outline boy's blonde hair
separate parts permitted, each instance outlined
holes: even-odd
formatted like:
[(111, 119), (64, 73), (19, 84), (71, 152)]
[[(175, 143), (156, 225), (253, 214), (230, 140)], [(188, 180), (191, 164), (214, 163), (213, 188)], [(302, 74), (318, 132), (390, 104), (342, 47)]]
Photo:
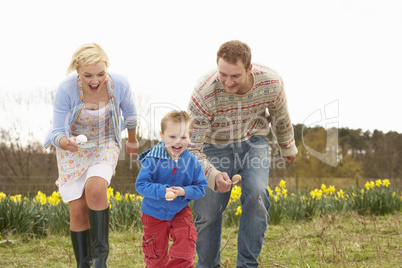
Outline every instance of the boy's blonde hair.
[(189, 129), (189, 137), (191, 138), (193, 130), (193, 118), (185, 111), (181, 111), (173, 110), (169, 112), (162, 118), (161, 123), (161, 133), (165, 133), (163, 132), (167, 129), (168, 122), (179, 123), (184, 123)]
[(251, 64), (251, 50), (249, 46), (247, 44), (237, 40), (234, 40), (226, 42), (225, 43), (221, 45), (217, 53), (217, 63), (220, 57), (221, 58), (230, 64), (235, 64), (240, 60), (244, 65), (246, 69), (247, 70)]
[(101, 61), (105, 61), (106, 69), (109, 65), (109, 59), (106, 53), (101, 46), (95, 43), (85, 43), (78, 48), (73, 55), (69, 66), (67, 70), (67, 74), (68, 74), (74, 71), (77, 71), (81, 63), (82, 65), (89, 66), (95, 64)]

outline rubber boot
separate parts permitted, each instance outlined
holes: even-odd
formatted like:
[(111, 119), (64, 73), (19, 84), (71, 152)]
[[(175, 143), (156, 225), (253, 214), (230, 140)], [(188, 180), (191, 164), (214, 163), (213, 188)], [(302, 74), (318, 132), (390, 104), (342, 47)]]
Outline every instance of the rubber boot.
[(90, 234), (89, 230), (87, 230), (80, 232), (75, 232), (70, 230), (71, 238), (74, 251), (77, 264), (77, 268), (90, 268), (91, 257), (90, 254)]
[(106, 260), (108, 256), (109, 250), (108, 235), (109, 237), (109, 208), (101, 211), (96, 211), (89, 209), (90, 231), (91, 238), (92, 242), (92, 262), (94, 268), (106, 268), (107, 264)]

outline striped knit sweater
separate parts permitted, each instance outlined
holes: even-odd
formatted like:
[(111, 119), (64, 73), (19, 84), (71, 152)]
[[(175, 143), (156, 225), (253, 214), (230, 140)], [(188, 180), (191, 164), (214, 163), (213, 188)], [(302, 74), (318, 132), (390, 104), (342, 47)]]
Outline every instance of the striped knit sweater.
[(282, 79), (278, 73), (264, 66), (252, 64), (252, 72), (254, 79), (254, 84), (252, 88), (248, 93), (241, 95), (226, 93), (223, 85), (219, 82), (217, 70), (212, 71), (203, 76), (197, 83), (191, 97), (188, 109), (194, 117), (194, 129), (191, 144), (187, 149), (196, 156), (201, 163), (208, 181), (208, 186), (212, 189), (216, 191), (215, 184), (215, 177), (220, 171), (216, 170), (203, 153), (203, 143), (220, 144), (224, 144), (242, 141), (247, 139), (254, 135), (268, 135), (269, 131), (269, 123), (266, 116), (266, 110), (268, 111), (271, 118), (272, 129), (277, 139), (283, 157), (296, 154), (297, 150), (294, 139), (293, 127), (290, 118), (287, 106), (287, 101)]

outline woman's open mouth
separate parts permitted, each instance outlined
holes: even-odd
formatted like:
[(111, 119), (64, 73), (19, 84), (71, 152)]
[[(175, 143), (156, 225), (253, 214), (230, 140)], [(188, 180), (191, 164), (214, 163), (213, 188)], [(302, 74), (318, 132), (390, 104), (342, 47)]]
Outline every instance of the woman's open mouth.
[(90, 90), (93, 91), (97, 91), (100, 85), (98, 84), (96, 85), (89, 85)]

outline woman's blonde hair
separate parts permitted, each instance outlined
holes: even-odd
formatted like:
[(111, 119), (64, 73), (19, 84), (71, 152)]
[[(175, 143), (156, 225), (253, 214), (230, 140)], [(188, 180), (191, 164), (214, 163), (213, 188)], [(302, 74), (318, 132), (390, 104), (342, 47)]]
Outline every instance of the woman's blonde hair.
[(87, 43), (82, 45), (75, 51), (75, 52), (72, 57), (71, 60), (70, 64), (67, 70), (67, 74), (68, 74), (74, 71), (77, 71), (81, 63), (82, 65), (89, 66), (95, 64), (101, 61), (105, 61), (106, 69), (109, 65), (109, 59), (106, 53), (101, 46), (95, 43)]
[(193, 130), (193, 118), (185, 111), (181, 111), (173, 110), (164, 115), (164, 116), (161, 121), (161, 132), (164, 133), (167, 127), (168, 123), (168, 122), (179, 123), (183, 123), (187, 126), (189, 127), (189, 137), (191, 138)]

